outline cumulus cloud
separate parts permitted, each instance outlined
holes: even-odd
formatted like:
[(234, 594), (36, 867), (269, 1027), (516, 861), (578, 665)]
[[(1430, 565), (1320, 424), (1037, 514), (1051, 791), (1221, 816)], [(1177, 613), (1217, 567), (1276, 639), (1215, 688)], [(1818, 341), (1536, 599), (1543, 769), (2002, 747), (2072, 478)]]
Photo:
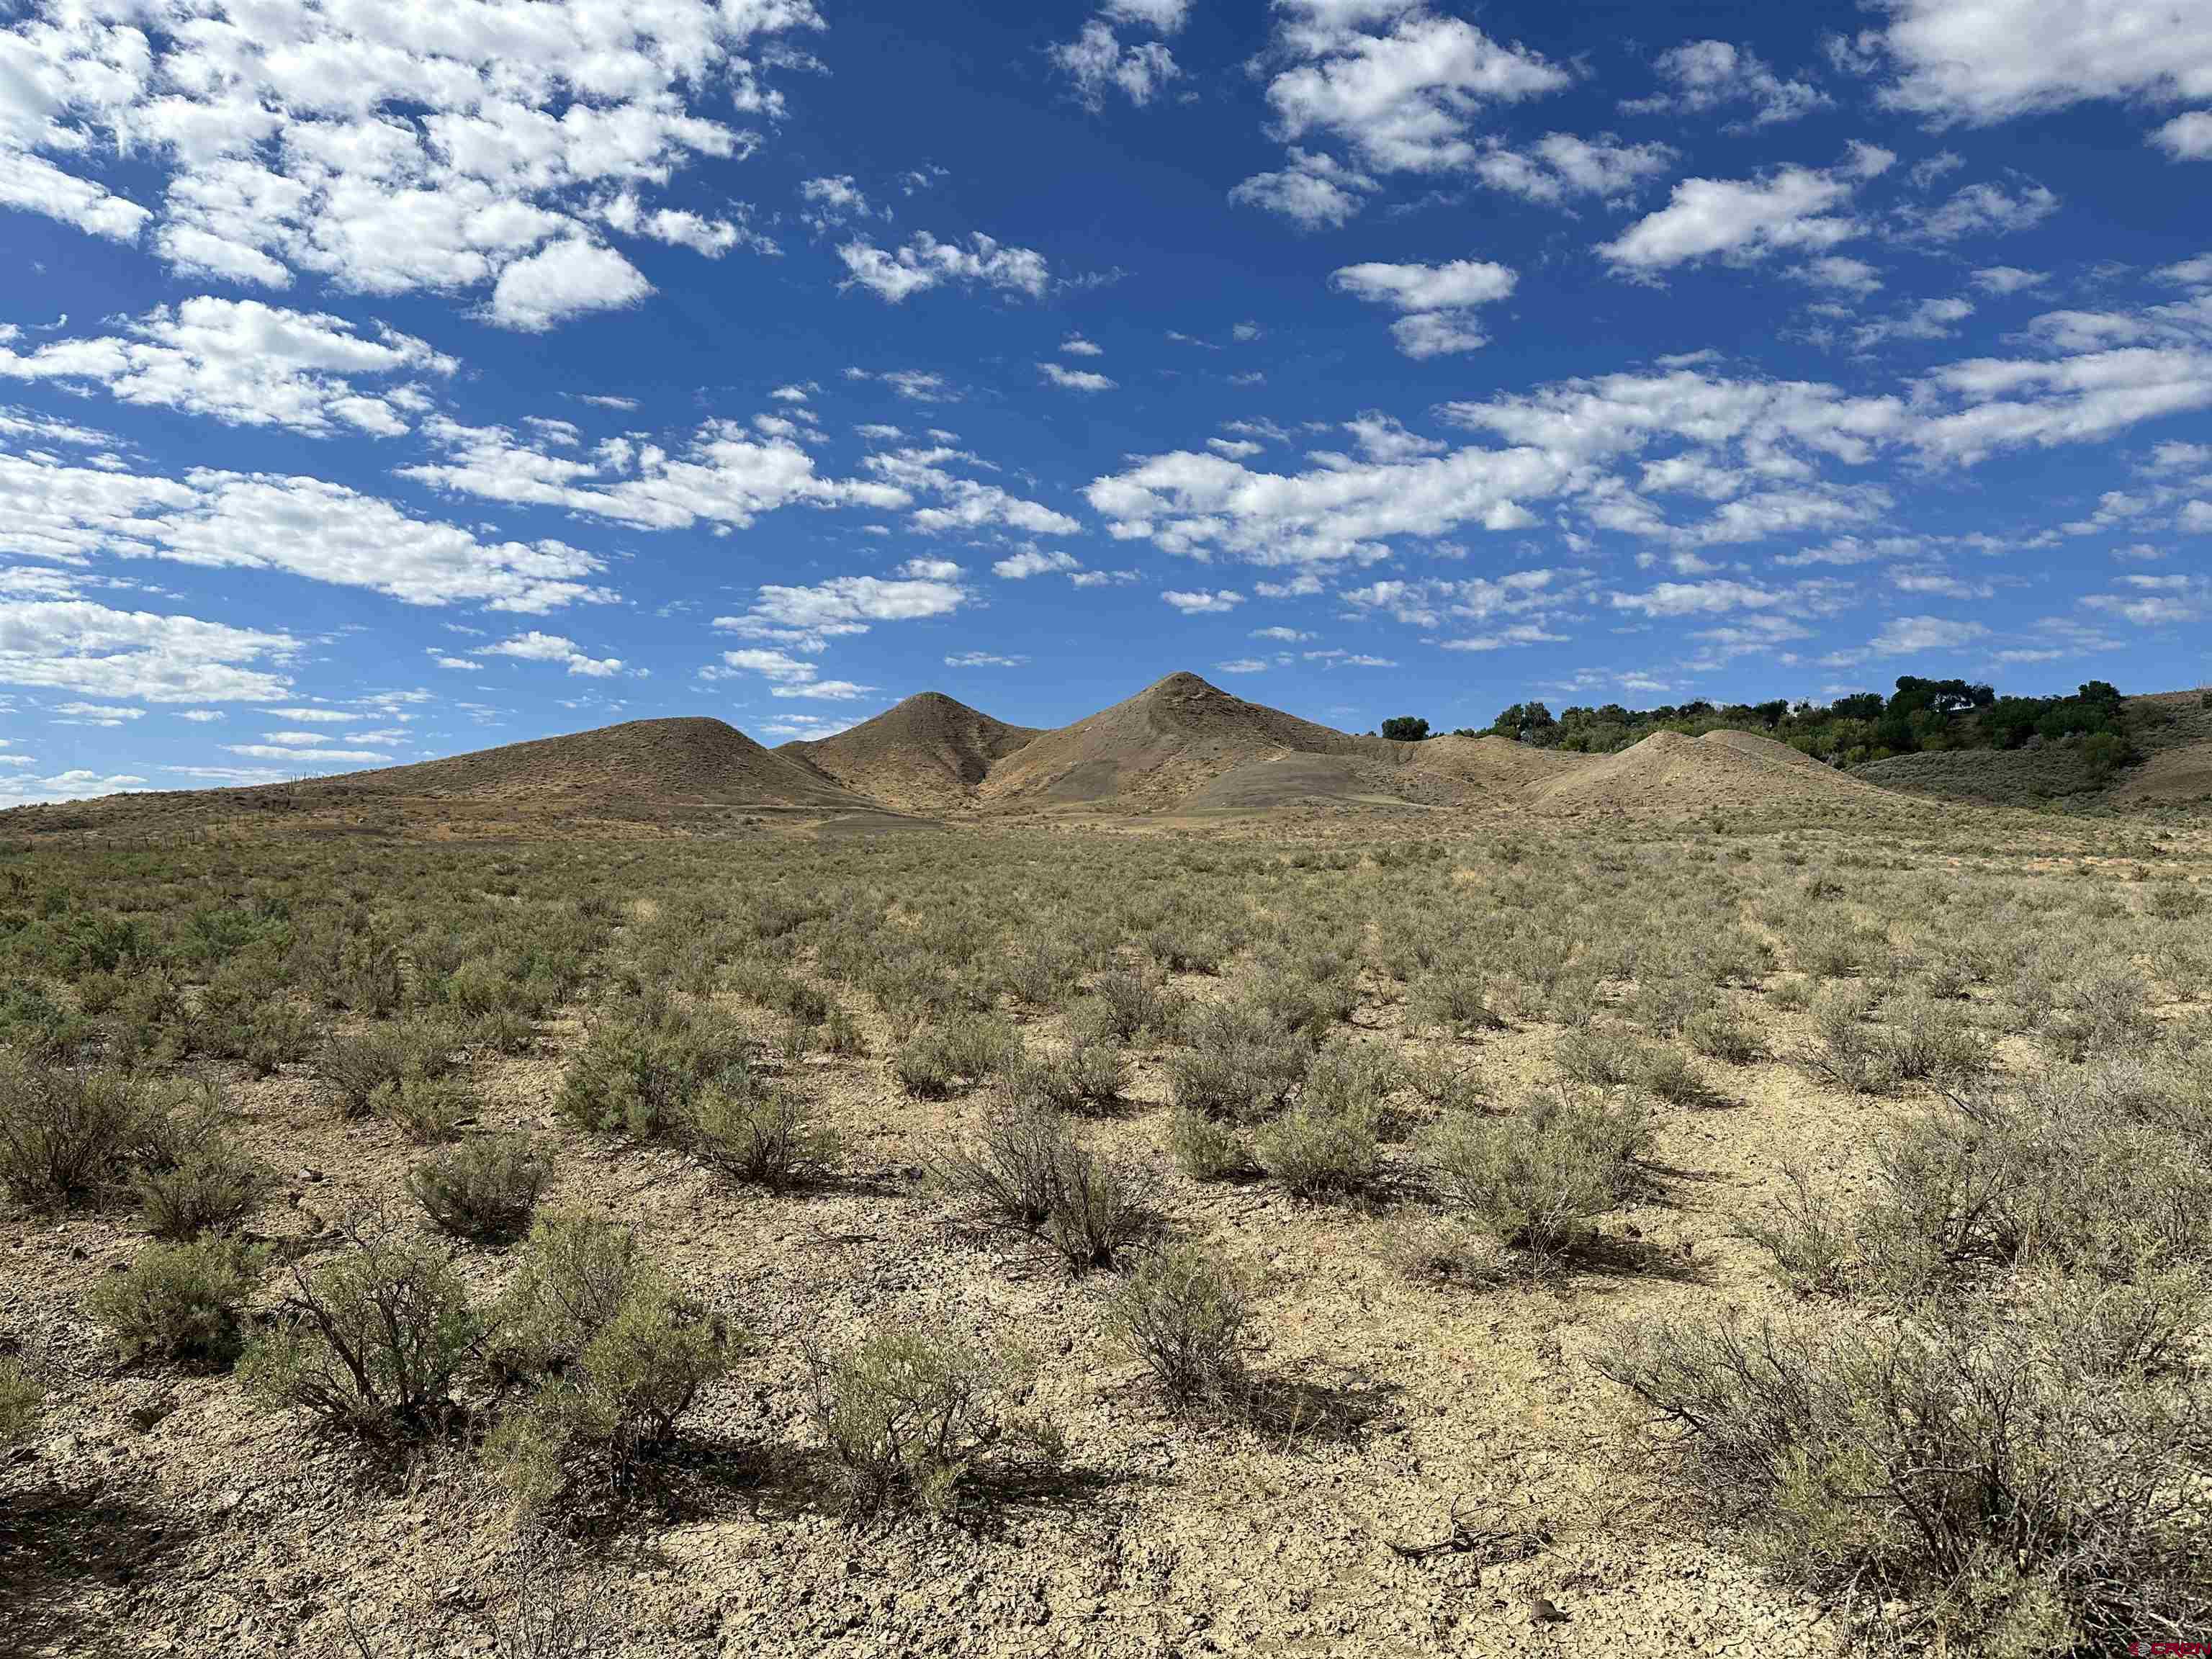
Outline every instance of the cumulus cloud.
[(527, 331), (541, 331), (588, 312), (623, 308), (635, 304), (653, 292), (643, 276), (618, 251), (571, 235), (507, 265), (501, 273), (491, 298), (488, 315), (502, 325)]
[(568, 674), (604, 678), (619, 673), (625, 665), (617, 658), (594, 659), (579, 648), (574, 641), (563, 636), (532, 630), (479, 649), (476, 654), (561, 665)]
[(1621, 104), (1623, 111), (1640, 114), (1667, 112), (1701, 113), (1739, 104), (1751, 106), (1748, 125), (1762, 125), (1790, 121), (1834, 101), (1817, 88), (1804, 81), (1785, 81), (1753, 52), (1724, 40), (1710, 39), (1686, 43), (1661, 54), (1652, 65), (1665, 90)]
[[(929, 618), (951, 614), (966, 603), (971, 595), (958, 578), (958, 567), (947, 562), (930, 561), (910, 564), (891, 579), (866, 575), (840, 576), (811, 586), (767, 584), (757, 588), (753, 604), (744, 615), (715, 617), (713, 625), (719, 629), (806, 652), (819, 652), (831, 638), (866, 634), (876, 623)], [(752, 672), (767, 672), (749, 660)]]
[(301, 641), (286, 634), (240, 628), (181, 615), (119, 611), (83, 600), (0, 602), (0, 684), (76, 693), (88, 697), (161, 703), (264, 702), (283, 696), (291, 684), (281, 670), (301, 649)]
[(1597, 251), (1618, 270), (1629, 274), (1649, 274), (1712, 257), (1743, 264), (1788, 249), (1824, 250), (1861, 234), (1861, 226), (1844, 211), (1861, 179), (1883, 170), (1894, 157), (1862, 146), (1852, 161), (1839, 168), (1821, 170), (1785, 166), (1754, 180), (1729, 180), (1694, 178), (1676, 184), (1668, 206), (1644, 218)]
[(200, 297), (154, 309), (117, 334), (58, 339), (21, 353), (0, 342), (0, 378), (52, 381), (74, 389), (100, 386), (124, 403), (175, 408), (235, 424), (281, 426), (320, 436), (342, 428), (386, 437), (409, 429), (402, 402), (365, 389), (357, 381), (399, 376), (451, 377), (459, 364), (419, 339), (386, 328), (366, 333), (344, 318), (273, 307), (259, 301)]
[[(327, 6), (277, 0), (243, 14), (187, 0), (147, 0), (124, 11), (33, 0), (4, 34), (8, 111), (0, 112), (0, 203), (53, 216), (98, 236), (146, 240), (177, 272), (281, 289), (304, 270), (363, 294), (494, 289), (489, 315), (526, 329), (638, 297), (643, 281), (618, 252), (592, 242), (587, 221), (716, 254), (737, 238), (736, 228), (640, 201), (702, 156), (726, 160), (750, 153), (760, 134), (716, 118), (772, 119), (783, 107), (763, 69), (791, 55), (777, 38), (823, 26), (811, 0), (647, 0), (637, 6)], [(132, 155), (152, 175), (155, 206), (124, 199), (92, 174), (115, 154)]]
[(1443, 264), (1365, 263), (1340, 268), (1332, 274), (1332, 285), (1340, 291), (1368, 301), (1389, 307), (1404, 313), (1393, 325), (1394, 337), (1404, 355), (1419, 359), (1479, 349), (1486, 340), (1474, 319), (1473, 308), (1509, 297), (1517, 283), (1515, 272), (1502, 264), (1478, 260), (1459, 260)]
[(492, 609), (537, 613), (609, 595), (591, 580), (603, 568), (598, 558), (556, 540), (491, 542), (459, 526), (413, 517), (385, 500), (313, 477), (198, 470), (181, 479), (74, 465), (37, 457), (0, 454), (0, 510), (21, 551), (72, 563), (104, 551), (121, 558), (159, 558), (200, 567), (281, 571), (315, 581), (369, 589), (418, 605), (478, 603)]
[(2153, 136), (2154, 142), (2176, 161), (2212, 159), (2212, 110), (2187, 112), (2171, 119), (2155, 131)]
[(947, 283), (982, 287), (1040, 299), (1050, 286), (1049, 269), (1042, 255), (1031, 249), (1004, 246), (985, 234), (972, 234), (965, 244), (942, 242), (924, 230), (895, 250), (886, 251), (860, 239), (842, 245), (837, 252), (849, 275), (846, 286), (859, 285), (891, 304)]
[(1096, 372), (1072, 369), (1064, 365), (1048, 360), (1037, 362), (1036, 367), (1042, 377), (1052, 385), (1065, 389), (1092, 393), (1115, 389), (1117, 383), (1109, 377)]
[(1078, 99), (1093, 112), (1102, 107), (1109, 91), (1118, 90), (1133, 104), (1142, 107), (1182, 72), (1169, 48), (1158, 40), (1124, 44), (1106, 16), (1088, 21), (1073, 40), (1055, 44), (1048, 50), (1052, 63), (1068, 78)]
[(1378, 187), (1374, 178), (1328, 155), (1291, 147), (1285, 167), (1250, 176), (1231, 189), (1229, 199), (1236, 205), (1255, 207), (1277, 215), (1309, 231), (1340, 227), (1358, 213), (1366, 197)]
[(1079, 562), (1063, 550), (1044, 550), (1029, 549), (994, 562), (993, 568), (994, 574), (1003, 579), (1021, 580), (1042, 574), (1073, 572), (1082, 569)]
[(1934, 118), (1982, 125), (2091, 100), (2212, 98), (2212, 14), (2166, 0), (1893, 0), (1887, 27), (1865, 43), (1883, 52), (1897, 76), (1884, 94), (1893, 104)]
[(1593, 140), (1554, 131), (1522, 150), (1493, 143), (1472, 163), (1474, 173), (1485, 184), (1540, 204), (1558, 204), (1577, 197), (1594, 197), (1611, 204), (1626, 201), (1645, 180), (1664, 173), (1674, 163), (1676, 151), (1662, 143), (1623, 143), (1607, 135)]
[(1244, 595), (1233, 590), (1224, 589), (1217, 591), (1188, 591), (1165, 590), (1161, 594), (1162, 600), (1185, 616), (1225, 613), (1244, 602)]

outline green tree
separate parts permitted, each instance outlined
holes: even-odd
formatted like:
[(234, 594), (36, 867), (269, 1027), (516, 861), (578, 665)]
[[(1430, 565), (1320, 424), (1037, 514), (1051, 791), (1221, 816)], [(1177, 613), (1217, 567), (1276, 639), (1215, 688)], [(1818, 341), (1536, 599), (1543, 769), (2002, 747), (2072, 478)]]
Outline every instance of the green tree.
[(1424, 717), (1401, 716), (1383, 720), (1381, 727), (1381, 735), (1386, 739), (1395, 742), (1418, 742), (1425, 740), (1431, 735), (1430, 724)]

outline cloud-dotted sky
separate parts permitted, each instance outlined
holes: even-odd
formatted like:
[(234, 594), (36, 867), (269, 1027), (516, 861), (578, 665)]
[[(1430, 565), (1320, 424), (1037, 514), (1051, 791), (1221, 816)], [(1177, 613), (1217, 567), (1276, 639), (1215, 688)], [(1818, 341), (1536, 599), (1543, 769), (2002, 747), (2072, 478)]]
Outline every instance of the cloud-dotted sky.
[(1093, 7), (785, 0), (20, 0), (0, 40), (0, 801), (268, 778), (400, 761), (634, 716), (709, 712), (771, 741), (830, 731), (933, 687), (1030, 725), (1071, 720), (1176, 667), (1232, 677), (1245, 694), (1359, 729), (1397, 711), (1480, 724), (1505, 702), (1827, 695), (1925, 672), (2043, 690), (2094, 676), (2148, 690), (2212, 672), (2212, 9), (2160, 0), (1900, 0), (1790, 7), (1644, 4), (1632, 40), (1568, 8), (1427, 0), (1103, 0)]

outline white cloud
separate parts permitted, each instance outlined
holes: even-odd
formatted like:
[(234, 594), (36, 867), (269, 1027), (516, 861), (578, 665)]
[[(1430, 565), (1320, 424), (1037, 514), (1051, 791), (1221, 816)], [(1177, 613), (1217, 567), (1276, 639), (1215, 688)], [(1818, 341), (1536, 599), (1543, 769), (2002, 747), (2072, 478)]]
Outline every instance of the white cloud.
[(538, 612), (605, 594), (586, 580), (602, 569), (598, 559), (556, 541), (490, 544), (459, 526), (410, 517), (387, 501), (311, 477), (197, 471), (181, 480), (70, 465), (0, 453), (0, 512), (20, 551), (74, 563), (104, 550), (125, 558), (161, 558), (210, 568), (282, 570), (317, 581), (373, 589), (412, 604), (483, 603), (495, 609)]
[(289, 707), (266, 708), (259, 712), (268, 716), (301, 724), (350, 724), (366, 717), (359, 712), (313, 708)]
[(1081, 531), (1079, 522), (1042, 504), (1014, 495), (1002, 488), (954, 475), (947, 467), (953, 462), (975, 463), (976, 458), (944, 445), (932, 449), (907, 448), (870, 454), (862, 464), (887, 486), (908, 495), (934, 495), (939, 504), (915, 509), (909, 522), (929, 534), (978, 530), (996, 526), (1035, 536), (1070, 536)]
[(1045, 551), (1030, 548), (996, 562), (992, 566), (995, 574), (1006, 580), (1024, 580), (1037, 574), (1079, 571), (1082, 567), (1072, 556), (1061, 550)]
[[(620, 293), (623, 278), (609, 259), (581, 260), (586, 220), (615, 218), (642, 235), (718, 252), (743, 232), (637, 199), (703, 156), (728, 160), (750, 153), (761, 138), (715, 116), (772, 120), (784, 106), (762, 75), (769, 64), (804, 59), (775, 38), (823, 26), (810, 0), (653, 0), (637, 5), (314, 5), (277, 0), (244, 11), (186, 0), (143, 0), (121, 10), (40, 0), (10, 25), (0, 50), (0, 200), (125, 241), (144, 235), (176, 271), (281, 289), (307, 270), (356, 292), (465, 291), (497, 285), (547, 249), (567, 249), (557, 267), (519, 278), (492, 302), (493, 316), (536, 328)], [(89, 173), (114, 155), (130, 156), (161, 198), (150, 209), (118, 198)]]
[(1334, 288), (1363, 300), (1394, 307), (1404, 313), (1393, 325), (1393, 335), (1404, 355), (1419, 359), (1479, 349), (1486, 340), (1470, 314), (1473, 307), (1502, 300), (1512, 294), (1517, 280), (1514, 271), (1502, 264), (1478, 260), (1459, 260), (1439, 265), (1370, 262), (1340, 268), (1330, 277)]
[(1168, 589), (1161, 593), (1163, 601), (1186, 616), (1224, 613), (1244, 602), (1244, 595), (1231, 590), (1185, 592)]
[(1827, 255), (1810, 259), (1790, 271), (1792, 276), (1817, 287), (1863, 298), (1880, 290), (1883, 285), (1876, 268), (1861, 260), (1843, 255)]
[(1061, 364), (1047, 360), (1038, 362), (1036, 367), (1041, 375), (1051, 384), (1060, 388), (1091, 393), (1115, 389), (1117, 383), (1108, 376), (1094, 372), (1071, 369)]
[(763, 514), (792, 504), (900, 508), (911, 503), (907, 492), (883, 483), (822, 478), (805, 448), (787, 436), (750, 432), (732, 421), (712, 421), (700, 427), (680, 453), (617, 440), (589, 459), (522, 442), (505, 428), (469, 428), (438, 416), (425, 423), (425, 435), (448, 453), (448, 459), (399, 469), (400, 475), (447, 491), (511, 503), (546, 505), (647, 528), (681, 531), (702, 520), (744, 529)]
[(2000, 297), (2029, 290), (2043, 284), (2047, 279), (2045, 274), (2008, 265), (2001, 265), (1978, 269), (1972, 274), (1975, 285), (1985, 293)]
[(283, 695), (290, 681), (265, 665), (282, 666), (301, 650), (301, 642), (286, 634), (246, 629), (185, 616), (121, 611), (82, 600), (0, 603), (0, 684), (157, 703), (264, 701)]
[(1231, 674), (1249, 674), (1267, 672), (1270, 665), (1266, 660), (1254, 658), (1243, 658), (1217, 663), (1214, 666), (1218, 672)]
[(1253, 175), (1232, 188), (1229, 197), (1233, 204), (1259, 208), (1290, 220), (1306, 230), (1336, 228), (1348, 222), (1364, 206), (1364, 198), (1377, 188), (1374, 178), (1323, 153), (1312, 153), (1293, 147), (1289, 151), (1289, 165), (1281, 170)]
[(945, 656), (943, 659), (945, 666), (957, 668), (1016, 667), (1024, 665), (1030, 659), (1024, 654), (1006, 655), (976, 650)]
[(343, 765), (362, 765), (387, 763), (395, 757), (388, 751), (316, 747), (301, 747), (281, 744), (224, 744), (227, 752), (249, 758), (272, 759), (306, 763)]
[(1364, 167), (1382, 172), (1433, 173), (1467, 167), (1479, 153), (1469, 128), (1485, 106), (1518, 101), (1565, 88), (1572, 81), (1568, 72), (1522, 46), (1502, 45), (1462, 19), (1437, 14), (1419, 0), (1288, 0), (1279, 8), (1278, 52), (1290, 62), (1270, 80), (1266, 95), (1285, 143), (1322, 136), (1349, 145)]
[(0, 804), (50, 803), (87, 799), (143, 789), (148, 781), (143, 776), (126, 774), (101, 775), (88, 769), (76, 769), (43, 779), (0, 774)]
[(580, 237), (570, 235), (505, 267), (495, 286), (488, 314), (502, 325), (527, 331), (542, 331), (585, 313), (632, 307), (654, 291), (643, 276), (617, 251)]
[(477, 654), (512, 658), (526, 661), (558, 664), (569, 674), (603, 678), (619, 673), (624, 665), (621, 659), (593, 659), (567, 637), (532, 630), (480, 649)]
[(948, 283), (981, 286), (1040, 299), (1050, 286), (1049, 270), (1043, 256), (1034, 250), (1003, 246), (987, 235), (973, 234), (966, 245), (942, 242), (924, 230), (895, 250), (887, 252), (860, 239), (843, 245), (837, 251), (850, 276), (846, 286), (859, 284), (891, 304)]
[(1473, 163), (1474, 171), (1486, 184), (1539, 203), (1555, 204), (1577, 196), (1595, 197), (1609, 204), (1626, 201), (1644, 181), (1664, 172), (1673, 165), (1676, 153), (1670, 146), (1655, 142), (1625, 145), (1607, 135), (1593, 141), (1554, 131), (1522, 150), (1492, 143)]
[(1668, 90), (1644, 98), (1622, 102), (1622, 109), (1633, 113), (1685, 112), (1701, 113), (1731, 104), (1747, 103), (1753, 106), (1749, 125), (1762, 125), (1794, 120), (1834, 100), (1815, 87), (1803, 81), (1784, 81), (1751, 51), (1723, 40), (1710, 39), (1686, 43), (1660, 55), (1652, 66)]
[(770, 682), (770, 696), (781, 699), (853, 701), (876, 689), (848, 681), (821, 678), (816, 664), (778, 649), (742, 649), (721, 653), (720, 665), (702, 669), (701, 678), (714, 681), (742, 674), (754, 675)]
[(1869, 155), (1855, 166), (1825, 171), (1784, 166), (1756, 180), (1686, 179), (1675, 185), (1668, 205), (1645, 217), (1598, 250), (1617, 270), (1640, 275), (1715, 256), (1736, 263), (1755, 260), (1778, 250), (1802, 248), (1821, 251), (1861, 234), (1856, 222), (1836, 210), (1849, 204), (1858, 177), (1880, 169)]
[(368, 338), (346, 319), (273, 307), (257, 301), (199, 297), (155, 308), (117, 335), (58, 339), (21, 355), (0, 342), (0, 378), (54, 380), (72, 387), (99, 385), (123, 402), (176, 408), (234, 423), (282, 426), (320, 435), (341, 426), (380, 437), (403, 433), (410, 424), (395, 402), (357, 387), (355, 380), (408, 374), (451, 376), (459, 365), (417, 338), (385, 328)]
[(1184, 26), (1194, 0), (1104, 0), (1101, 15), (1115, 22), (1145, 26), (1166, 35), (1178, 33)]
[(99, 726), (113, 728), (143, 717), (144, 710), (133, 708), (75, 702), (58, 705), (52, 712), (67, 723)]
[(1892, 102), (1938, 119), (1984, 124), (2088, 100), (2212, 98), (2212, 12), (2166, 0), (1893, 0), (1891, 21), (1878, 40), (1899, 74), (1886, 94)]
[(850, 174), (812, 178), (799, 185), (799, 196), (811, 210), (800, 216), (818, 233), (854, 219), (872, 216), (875, 211)]
[(2212, 160), (2212, 110), (2186, 112), (2171, 119), (2154, 131), (2153, 140), (2175, 160)]
[(1517, 278), (1510, 268), (1491, 262), (1467, 259), (1439, 264), (1365, 263), (1340, 268), (1332, 274), (1331, 283), (1340, 291), (1372, 302), (1389, 305), (1405, 312), (1422, 312), (1474, 307), (1502, 300), (1512, 293)]
[(2059, 198), (2049, 189), (2033, 183), (2022, 184), (2014, 191), (1986, 182), (1965, 187), (1935, 209), (1908, 209), (1901, 216), (1910, 234), (1936, 242), (1952, 242), (1969, 236), (2010, 234), (2031, 228), (2056, 212)]
[(1158, 40), (1127, 45), (1119, 40), (1110, 22), (1102, 18), (1086, 22), (1073, 40), (1055, 44), (1048, 49), (1051, 62), (1071, 80), (1078, 99), (1090, 110), (1099, 110), (1109, 90), (1118, 89), (1135, 105), (1142, 107), (1182, 72), (1170, 50)]
[(1988, 629), (1982, 624), (1929, 616), (1908, 616), (1890, 619), (1867, 647), (1875, 655), (1897, 655), (1958, 649), (1986, 635)]
[(1064, 339), (1060, 348), (1062, 354), (1089, 358), (1104, 356), (1103, 348), (1079, 334)]
[[(874, 623), (927, 618), (951, 614), (971, 597), (959, 580), (939, 574), (886, 579), (872, 576), (839, 576), (810, 586), (770, 584), (758, 587), (753, 604), (744, 615), (715, 617), (714, 628), (811, 652), (823, 649), (830, 638), (865, 634)], [(948, 567), (933, 563), (923, 568), (941, 572)]]

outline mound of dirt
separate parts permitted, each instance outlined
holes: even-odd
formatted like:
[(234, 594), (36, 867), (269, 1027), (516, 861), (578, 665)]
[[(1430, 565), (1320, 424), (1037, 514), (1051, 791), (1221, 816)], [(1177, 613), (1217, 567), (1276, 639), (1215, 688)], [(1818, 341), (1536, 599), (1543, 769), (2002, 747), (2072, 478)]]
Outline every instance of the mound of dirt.
[(518, 743), (430, 762), (319, 780), (301, 787), (307, 793), (339, 792), (428, 799), (574, 801), (580, 809), (652, 802), (861, 809), (871, 804), (792, 759), (770, 750), (720, 720), (692, 717), (637, 720), (576, 733)]
[(1040, 729), (1010, 726), (941, 694), (929, 691), (909, 697), (880, 715), (831, 738), (786, 743), (775, 752), (810, 767), (832, 782), (860, 795), (907, 811), (939, 812), (969, 805), (993, 766), (1041, 735)]
[(1249, 762), (1208, 781), (1182, 798), (1175, 809), (1178, 815), (1265, 816), (1325, 802), (1384, 806), (1442, 805), (1455, 799), (1458, 793), (1440, 780), (1412, 772), (1387, 760), (1355, 756), (1286, 750), (1267, 758)]
[(1358, 757), (1366, 751), (1364, 740), (1230, 695), (1193, 674), (1179, 672), (1138, 695), (1074, 724), (1036, 737), (991, 769), (978, 793), (988, 805), (1033, 807), (1111, 803), (1131, 810), (1153, 811), (1176, 805), (1202, 787), (1239, 768), (1289, 753)]
[(1415, 744), (1389, 745), (1401, 753), (1401, 764), (1449, 781), (1471, 802), (1509, 798), (1593, 763), (1587, 756), (1528, 746), (1493, 734), (1470, 737), (1447, 734)]
[(1711, 811), (1793, 814), (1872, 805), (1883, 799), (1883, 791), (1774, 743), (1741, 732), (1716, 732), (1695, 740), (1662, 730), (1621, 751), (1575, 769), (1535, 787), (1529, 796), (1534, 811), (1558, 816), (1610, 816), (1661, 820), (1678, 819)]
[(2212, 742), (2198, 742), (2161, 750), (2130, 771), (2112, 793), (2115, 799), (2126, 804), (2154, 806), (2212, 804)]

